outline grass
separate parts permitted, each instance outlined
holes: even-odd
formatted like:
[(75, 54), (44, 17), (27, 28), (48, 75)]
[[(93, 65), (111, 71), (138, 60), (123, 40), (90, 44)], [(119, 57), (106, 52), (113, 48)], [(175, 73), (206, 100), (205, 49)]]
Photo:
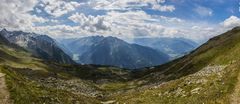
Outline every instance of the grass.
[[(44, 103), (49, 104), (61, 103), (68, 104), (76, 103), (89, 104), (95, 104), (100, 102), (100, 100), (115, 100), (120, 103), (135, 104), (215, 104), (226, 104), (230, 103), (231, 94), (233, 93), (235, 86), (238, 81), (237, 78), (239, 75), (240, 63), (239, 65), (240, 55), (240, 31), (231, 31), (214, 38), (190, 54), (181, 58), (161, 66), (149, 71), (137, 72), (134, 78), (125, 70), (120, 70), (115, 68), (102, 66), (93, 66), (87, 65), (83, 66), (77, 65), (61, 65), (49, 63), (47, 64), (38, 59), (31, 57), (31, 54), (1, 45), (0, 46), (0, 51), (3, 51), (1, 59), (1, 71), (6, 74), (6, 82), (8, 86), (12, 100), (17, 104), (26, 104), (33, 103), (40, 104)], [(67, 79), (78, 78), (82, 80), (84, 84), (91, 86), (101, 91), (104, 91), (104, 94), (113, 94), (113, 95), (97, 99), (78, 94), (78, 95), (72, 93), (64, 90), (60, 90), (56, 88), (42, 86), (41, 84), (33, 80), (31, 76), (32, 75), (36, 78), (49, 75), (53, 74), (59, 77)], [(217, 73), (213, 73), (208, 76), (195, 76), (193, 77), (190, 75), (202, 70), (205, 67), (215, 65), (229, 65), (221, 73), (222, 77)], [(155, 88), (149, 85), (155, 84), (160, 82), (166, 82), (163, 84)], [(199, 80), (206, 80), (206, 83), (190, 83), (190, 81), (197, 81)], [(198, 89), (197, 94), (192, 92), (197, 89)], [(36, 73), (34, 74), (28, 74), (32, 72)], [(16, 67), (16, 71), (12, 69)], [(30, 69), (25, 71), (22, 69)], [(120, 93), (114, 93), (116, 92), (122, 92)]]
[(14, 102), (16, 104), (28, 104), (32, 103), (39, 104), (53, 104), (57, 103), (70, 104), (76, 103), (83, 104), (92, 104), (99, 103), (99, 101), (93, 98), (88, 97), (81, 95), (76, 95), (66, 91), (52, 88), (47, 88), (42, 86), (36, 82), (28, 79), (20, 74), (17, 73), (12, 70), (6, 69), (6, 67), (2, 67), (2, 72), (6, 74), (6, 82), (10, 92), (11, 98)]
[[(157, 88), (150, 89), (137, 91), (118, 95), (113, 98), (117, 100), (117, 101), (121, 103), (140, 104), (204, 104), (230, 104), (230, 96), (234, 89), (234, 87), (237, 81), (237, 78), (239, 74), (240, 65), (236, 64), (225, 68), (223, 74), (224, 72), (223, 77), (219, 78), (218, 75), (214, 74), (210, 76), (205, 78), (209, 81), (208, 82), (204, 84), (201, 83), (197, 84), (187, 84), (186, 85), (187, 81), (186, 79), (190, 76), (183, 77), (183, 78), (168, 82), (165, 84)], [(191, 94), (191, 91), (196, 88), (201, 88), (201, 89), (198, 94)], [(178, 89), (182, 89), (184, 91), (179, 94), (179, 95), (176, 93)], [(195, 78), (198, 79), (202, 79), (200, 78)], [(182, 95), (185, 94), (185, 96)]]
[[(190, 54), (167, 64), (156, 68), (155, 70), (149, 70), (157, 76), (150, 75), (147, 71), (144, 77), (140, 77), (139, 81), (146, 80), (148, 81), (144, 85), (148, 85), (162, 81), (167, 83), (160, 87), (161, 88), (152, 89), (138, 90), (131, 92), (124, 93), (119, 95), (115, 95), (114, 99), (116, 99), (121, 103), (126, 103), (137, 104), (141, 103), (146, 104), (198, 104), (206, 103), (207, 104), (229, 104), (230, 102), (231, 93), (233, 93), (235, 84), (236, 86), (237, 79), (239, 72), (240, 67), (238, 63), (240, 59), (240, 31), (230, 31), (211, 40)], [(205, 84), (193, 84), (181, 86), (187, 82), (184, 79), (188, 77), (188, 75), (195, 73), (209, 65), (211, 66), (218, 65), (229, 65), (224, 71), (223, 77), (219, 78), (218, 75), (214, 74), (205, 78), (209, 81)], [(187, 93), (185, 97), (180, 97), (173, 94), (180, 88)], [(199, 94), (188, 94), (192, 90), (197, 87), (203, 88), (202, 89)], [(164, 93), (171, 93), (168, 95), (164, 95)], [(162, 78), (161, 75), (165, 75)], [(200, 77), (196, 79), (201, 79)]]

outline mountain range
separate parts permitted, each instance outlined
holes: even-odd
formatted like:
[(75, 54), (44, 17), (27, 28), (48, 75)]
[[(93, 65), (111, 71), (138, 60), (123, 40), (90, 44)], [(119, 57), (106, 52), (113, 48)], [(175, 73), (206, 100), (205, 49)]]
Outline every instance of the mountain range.
[(123, 68), (134, 69), (153, 66), (159, 65), (164, 63), (168, 61), (170, 57), (166, 54), (148, 47), (142, 46), (135, 44), (130, 44), (118, 38), (109, 36), (110, 37), (96, 36), (90, 36), (92, 37), (87, 37), (76, 39), (71, 39), (63, 40), (62, 42), (67, 49), (72, 53), (73, 59), (79, 63), (83, 64), (87, 64), (106, 65), (115, 66)]
[(54, 104), (58, 103), (71, 104), (112, 104), (116, 103), (123, 104), (123, 103), (130, 104), (193, 104), (197, 103), (202, 104), (238, 104), (240, 97), (239, 95), (240, 91), (240, 53), (240, 27), (237, 27), (211, 39), (185, 56), (181, 57), (162, 65), (146, 68), (142, 70), (127, 70), (115, 67), (96, 65), (70, 65), (53, 63), (50, 61), (44, 61), (45, 59), (38, 57), (33, 57), (31, 51), (16, 44), (9, 41), (4, 35), (0, 35), (0, 74), (4, 72), (5, 76), (0, 76), (0, 85), (6, 87), (0, 87), (0, 101), (4, 104), (16, 103), (23, 104)]
[(162, 37), (160, 38), (137, 38), (133, 39), (133, 42), (137, 44), (145, 46), (150, 47), (157, 50), (167, 54), (174, 59), (177, 57), (179, 57), (185, 55), (193, 50), (199, 46), (197, 43), (191, 40), (183, 38), (174, 38)]
[(41, 35), (33, 33), (29, 33), (21, 31), (7, 31), (6, 29), (2, 29), (4, 30), (0, 31), (0, 35), (6, 38), (10, 43), (15, 44), (29, 51), (35, 56), (46, 60), (64, 64), (72, 64), (76, 63), (71, 59), (71, 57), (66, 54), (57, 44), (55, 40), (46, 35)]

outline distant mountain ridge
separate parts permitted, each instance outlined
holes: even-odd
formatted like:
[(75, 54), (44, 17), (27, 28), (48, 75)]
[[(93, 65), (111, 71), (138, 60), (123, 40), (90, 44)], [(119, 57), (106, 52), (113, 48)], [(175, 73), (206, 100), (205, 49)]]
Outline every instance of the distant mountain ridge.
[(2, 29), (4, 30), (0, 31), (0, 35), (1, 35), (7, 39), (10, 43), (15, 44), (19, 46), (24, 48), (29, 51), (35, 56), (46, 60), (49, 61), (53, 61), (58, 63), (67, 64), (71, 64), (76, 63), (58, 46), (54, 39), (53, 39), (46, 35), (41, 35), (33, 33), (29, 33), (21, 31), (7, 31), (6, 29)]
[(150, 47), (154, 49), (156, 49), (169, 55), (173, 58), (185, 55), (186, 54), (193, 50), (200, 45), (197, 44), (197, 43), (188, 39), (182, 38), (172, 38), (163, 37), (159, 38), (138, 38), (134, 39), (134, 41), (133, 42), (137, 44)]
[(118, 38), (109, 36), (110, 37), (96, 36), (92, 36), (90, 37), (86, 37), (78, 39), (69, 40), (65, 40), (64, 43), (67, 48), (68, 46), (68, 50), (72, 51), (73, 55), (73, 56), (77, 54), (79, 56), (78, 59), (80, 60), (76, 60), (78, 63), (87, 64), (107, 65), (116, 66), (124, 68), (134, 69), (136, 68), (140, 68), (158, 65), (162, 64), (168, 61), (169, 60), (169, 56), (161, 52), (159, 52), (151, 48), (134, 44), (130, 44)]

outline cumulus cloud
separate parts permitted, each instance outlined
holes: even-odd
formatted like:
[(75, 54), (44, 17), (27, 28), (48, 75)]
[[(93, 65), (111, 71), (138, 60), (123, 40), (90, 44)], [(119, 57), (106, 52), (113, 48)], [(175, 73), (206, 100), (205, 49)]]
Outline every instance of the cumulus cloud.
[[(85, 34), (92, 34), (90, 29), (89, 28), (92, 27), (96, 28), (97, 21), (101, 20), (105, 24), (109, 24), (109, 29), (95, 29), (94, 33), (104, 35), (106, 36), (111, 35), (122, 38), (126, 38), (147, 37), (181, 37), (192, 38), (190, 34), (186, 34), (188, 29), (187, 28), (183, 29), (178, 27), (182, 27), (184, 25), (188, 25), (188, 22), (184, 20), (177, 18), (174, 17), (156, 16), (149, 15), (142, 11), (134, 11), (122, 12), (110, 11), (112, 12), (108, 12), (106, 15), (98, 16), (87, 16), (83, 14), (75, 14), (69, 17), (69, 19), (79, 24), (79, 25), (74, 28), (84, 29)], [(107, 26), (101, 25), (99, 26), (103, 27)], [(86, 29), (83, 27), (89, 27)], [(183, 30), (187, 30), (185, 31), (183, 33)], [(175, 27), (172, 26), (177, 26)]]
[(226, 20), (221, 23), (222, 26), (226, 28), (232, 28), (238, 26), (240, 26), (240, 18), (239, 18), (235, 16), (230, 16), (230, 17), (226, 19)]
[(210, 8), (205, 7), (201, 6), (197, 6), (194, 10), (195, 12), (201, 16), (212, 16), (213, 14), (213, 10)]
[(86, 15), (82, 13), (76, 13), (68, 18), (79, 25), (74, 26), (60, 25), (56, 26), (42, 27), (42, 29), (49, 29), (48, 33), (56, 37), (61, 33), (61, 37), (66, 36), (72, 37), (85, 36), (90, 36), (95, 34), (107, 36), (113, 36), (118, 37), (123, 39), (127, 39), (143, 37), (182, 37), (194, 40), (198, 42), (203, 42), (207, 39), (219, 34), (225, 29), (217, 29), (221, 27), (214, 25), (208, 23), (196, 22), (185, 20), (180, 19), (175, 17), (170, 17), (154, 15), (150, 15), (144, 12), (145, 11), (132, 11), (122, 12), (114, 11), (108, 12), (104, 15), (98, 16)]
[(63, 0), (42, 0), (42, 4), (39, 5), (42, 5), (45, 11), (49, 14), (56, 17), (59, 17), (71, 11), (73, 11), (78, 7), (80, 6), (80, 3), (73, 1), (67, 2)]
[[(68, 0), (23, 0), (21, 3), (20, 0), (2, 0), (0, 6), (0, 26), (7, 28), (13, 28), (19, 30), (35, 32), (43, 34), (48, 34), (55, 38), (62, 37), (76, 37), (96, 35), (113, 36), (125, 39), (141, 37), (182, 37), (191, 39), (197, 41), (202, 41), (219, 34), (232, 27), (240, 25), (240, 17), (232, 16), (227, 19), (219, 24), (215, 24), (207, 23), (200, 21), (196, 21), (184, 20), (179, 18), (160, 15), (152, 15), (148, 14), (141, 9), (146, 8), (155, 10), (163, 12), (172, 12), (175, 10), (175, 6), (171, 5), (166, 5), (166, 0), (89, 0), (91, 1), (83, 0), (84, 3)], [(209, 8), (199, 6), (193, 10), (201, 16), (209, 16), (213, 15), (213, 11)], [(92, 14), (90, 10), (85, 13), (76, 9), (81, 7), (82, 5), (87, 6), (92, 10), (96, 11), (100, 10), (105, 12), (100, 15)], [(50, 14), (45, 17), (40, 17), (45, 13)], [(34, 15), (33, 11), (37, 12)]]
[(31, 12), (35, 6), (38, 2), (37, 0), (22, 0), (24, 1), (16, 0), (2, 0), (0, 4), (0, 15), (1, 13), (0, 20), (0, 26), (6, 28), (15, 28), (24, 30), (28, 28), (32, 28), (35, 22), (46, 22), (46, 20), (45, 19), (41, 17), (36, 17), (38, 16), (29, 14), (30, 10)]
[(96, 32), (98, 30), (110, 30), (110, 24), (107, 22), (106, 21), (104, 17), (102, 16), (97, 16), (95, 17), (90, 15), (88, 16), (84, 15), (86, 14), (80, 13), (81, 14), (77, 13), (69, 17), (69, 19), (76, 23), (78, 23), (83, 29), (88, 30), (92, 32)]

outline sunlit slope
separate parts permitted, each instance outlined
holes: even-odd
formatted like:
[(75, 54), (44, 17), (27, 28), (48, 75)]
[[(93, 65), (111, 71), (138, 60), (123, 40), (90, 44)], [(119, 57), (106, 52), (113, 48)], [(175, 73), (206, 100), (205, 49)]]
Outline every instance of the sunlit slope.
[(166, 81), (179, 78), (183, 76), (191, 74), (196, 72), (202, 69), (207, 66), (222, 65), (226, 65), (237, 62), (240, 58), (240, 28), (236, 27), (236, 28), (221, 35), (214, 37), (191, 53), (190, 54), (183, 57), (175, 60), (164, 65), (159, 66), (154, 68), (155, 69), (146, 70), (143, 72), (137, 73), (139, 74), (135, 77), (143, 76), (142, 79), (147, 79), (152, 82)]
[(188, 55), (164, 65), (148, 70), (144, 72), (139, 72), (137, 76), (135, 76), (139, 78), (134, 82), (138, 82), (143, 86), (138, 88), (134, 91), (130, 91), (119, 95), (115, 95), (114, 99), (119, 102), (129, 103), (160, 104), (197, 104), (197, 103), (202, 104), (204, 103), (209, 104), (213, 104), (220, 103), (225, 104), (232, 103), (236, 103), (239, 98), (239, 87), (239, 83), (240, 57), (240, 28), (237, 27), (232, 30), (211, 39), (206, 43)]
[[(6, 75), (6, 82), (10, 93), (10, 97), (13, 102), (17, 104), (30, 104), (34, 103), (39, 104), (43, 103), (50, 104), (60, 103), (69, 104), (94, 104), (99, 103), (104, 100), (105, 96), (109, 95), (113, 89), (110, 85), (114, 84), (119, 85), (119, 83), (125, 83), (130, 77), (128, 70), (108, 66), (86, 65), (70, 65), (60, 64), (53, 62), (47, 62), (41, 59), (33, 57), (31, 53), (16, 45), (9, 43), (5, 38), (0, 36), (0, 72), (5, 73)], [(115, 87), (115, 89), (119, 87)]]

